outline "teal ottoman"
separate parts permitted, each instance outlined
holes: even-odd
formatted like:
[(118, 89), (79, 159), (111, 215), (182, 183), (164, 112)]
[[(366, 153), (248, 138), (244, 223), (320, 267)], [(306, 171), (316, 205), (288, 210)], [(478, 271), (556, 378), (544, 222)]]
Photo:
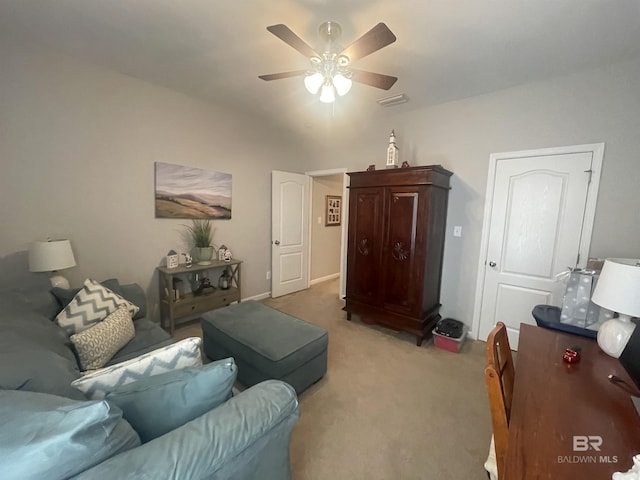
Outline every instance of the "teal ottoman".
[(201, 317), (204, 353), (213, 361), (230, 357), (234, 358), (238, 368), (238, 381), (247, 387), (269, 379), (279, 379), (293, 386), (298, 394), (323, 377), (327, 369), (327, 357), (328, 335), (326, 330), (297, 318), (283, 313), (255, 301), (247, 301), (208, 312)]

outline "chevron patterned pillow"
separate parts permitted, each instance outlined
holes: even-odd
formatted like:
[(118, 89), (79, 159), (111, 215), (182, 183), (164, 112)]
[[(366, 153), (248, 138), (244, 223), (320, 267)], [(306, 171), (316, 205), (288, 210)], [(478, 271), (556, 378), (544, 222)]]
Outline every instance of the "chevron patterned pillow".
[(78, 362), (82, 371), (101, 368), (123, 347), (135, 336), (135, 330), (131, 316), (126, 306), (122, 305), (114, 312), (108, 315), (104, 320), (85, 330), (70, 337), (78, 356)]
[(117, 310), (120, 306), (125, 305), (133, 318), (139, 310), (138, 307), (94, 280), (88, 278), (84, 283), (83, 288), (79, 291), (68, 305), (57, 315), (55, 320), (58, 325), (66, 331), (69, 336), (80, 332), (103, 320), (110, 314)]
[(128, 384), (140, 379), (183, 368), (203, 365), (200, 351), (201, 339), (197, 337), (191, 337), (173, 344), (142, 355), (136, 358), (98, 370), (89, 373), (73, 381), (70, 385), (80, 390), (90, 399), (103, 399), (106, 394), (119, 386)]

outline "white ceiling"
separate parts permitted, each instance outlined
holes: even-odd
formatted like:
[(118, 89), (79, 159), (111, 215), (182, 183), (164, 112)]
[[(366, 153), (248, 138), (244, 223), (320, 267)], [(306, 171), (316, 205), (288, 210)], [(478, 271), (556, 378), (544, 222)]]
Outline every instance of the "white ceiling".
[[(252, 116), (303, 134), (312, 132), (324, 122), (340, 119), (364, 121), (390, 114), (390, 110), (377, 105), (375, 99), (406, 92), (411, 102), (390, 108), (394, 111), (414, 109), (559, 76), (640, 56), (640, 1), (634, 0), (239, 0), (226, 2), (209, 0), (0, 0), (0, 31), (27, 36), (50, 47), (97, 64), (228, 107), (251, 112)], [(348, 44), (382, 20), (397, 35), (397, 42), (355, 63), (356, 68), (398, 76), (399, 80), (389, 92), (358, 84), (332, 107), (321, 103), (304, 90), (301, 77), (265, 82), (257, 75), (308, 68), (307, 59), (264, 29), (269, 25), (283, 22), (312, 46), (319, 47), (317, 27), (327, 19), (341, 23), (343, 44)]]

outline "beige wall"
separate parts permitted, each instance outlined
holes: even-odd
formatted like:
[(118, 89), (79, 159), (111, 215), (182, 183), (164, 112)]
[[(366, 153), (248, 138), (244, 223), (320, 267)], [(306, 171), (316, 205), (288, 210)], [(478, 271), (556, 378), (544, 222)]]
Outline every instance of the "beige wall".
[(312, 177), (312, 189), (311, 242), (311, 256), (310, 275), (311, 281), (332, 275), (339, 274), (340, 266), (341, 230), (340, 226), (325, 226), (325, 199), (326, 195), (342, 196), (343, 190), (343, 174), (318, 177)]
[(49, 237), (66, 237), (72, 240), (78, 265), (64, 272), (73, 285), (79, 285), (88, 275), (99, 280), (114, 276), (128, 282), (138, 282), (151, 294), (149, 307), (154, 310), (156, 302), (157, 275), (153, 272), (168, 250), (186, 251), (181, 233), (187, 220), (154, 218), (154, 161), (165, 162), (225, 172), (233, 175), (232, 220), (215, 222), (214, 243), (224, 243), (231, 248), (235, 256), (243, 260), (243, 296), (262, 294), (271, 290), (265, 274), (270, 268), (270, 177), (272, 169), (295, 170), (305, 169), (304, 156), (293, 138), (283, 143), (268, 125), (166, 89), (21, 43), (11, 44), (4, 41), (0, 44), (0, 221), (1, 225), (0, 256), (26, 249), (30, 241)]
[[(441, 304), (443, 314), (471, 324), (473, 313), (489, 157), (492, 153), (602, 142), (606, 144), (591, 250), (591, 256), (620, 256), (637, 258), (640, 254), (640, 203), (637, 192), (640, 179), (640, 140), (637, 127), (640, 123), (640, 60), (550, 81), (532, 84), (419, 110), (411, 110), (411, 104), (386, 109), (387, 116), (381, 121), (353, 122), (354, 128), (330, 131), (332, 153), (323, 152), (317, 168), (347, 167), (353, 170), (364, 170), (368, 164), (376, 162), (377, 168), (384, 168), (384, 153), (389, 133), (394, 128), (398, 138), (401, 160), (408, 160), (411, 165), (440, 164), (454, 172), (448, 216)], [(452, 237), (453, 225), (462, 225), (462, 238)], [(334, 158), (333, 163), (327, 164), (326, 158)]]
[[(618, 64), (607, 68), (533, 84), (424, 109), (415, 109), (411, 103), (383, 110), (381, 119), (336, 118), (336, 128), (328, 133), (325, 151), (305, 146), (293, 136), (270, 130), (268, 125), (162, 88), (23, 44), (0, 43), (0, 229), (0, 256), (25, 249), (30, 241), (48, 236), (72, 238), (79, 266), (67, 272), (75, 285), (89, 275), (99, 279), (115, 276), (140, 283), (155, 294), (154, 268), (170, 248), (181, 249), (181, 220), (154, 219), (153, 204), (153, 162), (162, 161), (233, 173), (233, 220), (216, 223), (215, 243), (226, 242), (238, 257), (245, 259), (244, 278), (245, 295), (256, 295), (270, 290), (264, 274), (270, 269), (270, 170), (304, 171), (343, 168), (362, 171), (372, 162), (382, 169), (389, 132), (395, 127), (400, 147), (400, 157), (414, 165), (440, 164), (453, 171), (442, 292), (443, 314), (471, 324), (473, 312), (488, 164), (491, 153), (588, 143), (605, 142), (605, 155), (591, 251), (592, 256), (639, 256), (640, 212), (637, 190), (640, 168), (638, 129), (640, 119), (640, 61)], [(462, 225), (463, 237), (455, 238), (450, 234), (454, 225)], [(315, 154), (317, 161), (304, 161)]]

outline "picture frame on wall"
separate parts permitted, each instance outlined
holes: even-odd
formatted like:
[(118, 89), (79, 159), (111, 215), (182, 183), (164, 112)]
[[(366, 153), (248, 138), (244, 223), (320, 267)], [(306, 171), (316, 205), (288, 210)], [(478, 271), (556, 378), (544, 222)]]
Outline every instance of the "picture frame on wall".
[(155, 162), (155, 218), (178, 218), (227, 220), (231, 219), (232, 189), (232, 174), (191, 167), (160, 162)]
[(341, 226), (341, 209), (342, 197), (333, 195), (326, 195), (325, 223), (325, 226)]

